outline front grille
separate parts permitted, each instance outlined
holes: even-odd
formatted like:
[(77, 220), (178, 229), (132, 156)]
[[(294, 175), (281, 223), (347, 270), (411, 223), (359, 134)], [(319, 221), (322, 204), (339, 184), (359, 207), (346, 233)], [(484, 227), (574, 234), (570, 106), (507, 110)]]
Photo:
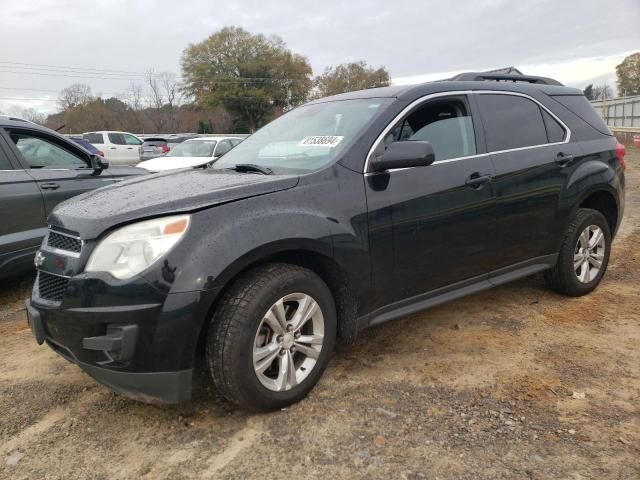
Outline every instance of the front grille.
[(51, 301), (60, 302), (62, 299), (66, 290), (69, 280), (68, 278), (57, 276), (39, 270), (38, 275), (38, 293), (41, 298)]
[(75, 253), (80, 253), (82, 247), (82, 243), (80, 238), (75, 237), (60, 233), (53, 230), (49, 230), (47, 245), (51, 247)]

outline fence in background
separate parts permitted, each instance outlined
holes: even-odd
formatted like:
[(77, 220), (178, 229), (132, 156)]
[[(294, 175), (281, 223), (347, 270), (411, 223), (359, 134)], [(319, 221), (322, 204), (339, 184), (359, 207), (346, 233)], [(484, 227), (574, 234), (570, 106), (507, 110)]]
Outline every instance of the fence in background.
[(640, 134), (640, 95), (634, 96), (622, 97), (605, 100), (593, 101), (592, 104), (600, 114), (614, 134), (618, 137), (620, 141), (632, 141), (634, 135)]

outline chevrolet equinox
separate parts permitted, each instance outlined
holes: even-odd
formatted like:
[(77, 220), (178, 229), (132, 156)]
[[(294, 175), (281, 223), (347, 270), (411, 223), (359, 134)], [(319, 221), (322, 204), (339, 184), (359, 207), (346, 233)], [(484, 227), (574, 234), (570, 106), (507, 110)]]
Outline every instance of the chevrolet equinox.
[(544, 270), (548, 287), (567, 296), (580, 296), (595, 290), (607, 268), (612, 241), (624, 210), (624, 150), (580, 91), (548, 78), (467, 73), (446, 81), (371, 89), (316, 100), (290, 111), (252, 135), (208, 169), (192, 169), (135, 178), (90, 192), (58, 205), (48, 218), (48, 233), (34, 259), (39, 272), (27, 307), (29, 323), (39, 344), (45, 343), (107, 387), (138, 400), (173, 402), (189, 401), (196, 354), (203, 351), (215, 387), (226, 397), (246, 409), (266, 410), (284, 407), (303, 398), (322, 376), (337, 338), (353, 339), (362, 329)]

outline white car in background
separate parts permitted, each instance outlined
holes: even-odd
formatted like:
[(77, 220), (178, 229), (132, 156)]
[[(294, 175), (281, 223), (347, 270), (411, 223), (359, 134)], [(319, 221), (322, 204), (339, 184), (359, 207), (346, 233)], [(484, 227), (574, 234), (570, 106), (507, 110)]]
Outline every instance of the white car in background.
[(112, 131), (97, 131), (95, 132), (87, 132), (82, 134), (82, 138), (93, 144), (96, 148), (104, 153), (104, 157), (109, 160), (112, 165), (134, 165), (140, 161), (140, 151), (143, 141), (135, 135), (128, 132)]
[(171, 150), (166, 155), (138, 163), (136, 166), (154, 172), (193, 167), (207, 167), (214, 163), (220, 157), (242, 142), (243, 138), (233, 137), (199, 137), (201, 138), (190, 139), (178, 144)]

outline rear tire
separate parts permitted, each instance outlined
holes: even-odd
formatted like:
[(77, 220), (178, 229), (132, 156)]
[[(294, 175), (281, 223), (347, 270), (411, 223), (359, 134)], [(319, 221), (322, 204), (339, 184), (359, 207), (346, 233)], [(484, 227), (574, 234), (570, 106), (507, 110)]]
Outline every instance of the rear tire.
[(557, 262), (554, 268), (546, 272), (545, 277), (546, 283), (549, 288), (561, 294), (577, 297), (590, 293), (597, 287), (606, 271), (608, 264), (611, 246), (611, 235), (608, 223), (605, 218), (600, 212), (590, 209), (579, 209), (566, 230), (563, 243), (560, 250)]
[(223, 396), (245, 409), (263, 411), (277, 409), (293, 404), (306, 396), (319, 380), (329, 360), (336, 336), (336, 310), (331, 292), (324, 282), (314, 272), (295, 265), (276, 263), (261, 266), (242, 275), (225, 294), (211, 321), (207, 335), (206, 348), (207, 365), (216, 387)]

